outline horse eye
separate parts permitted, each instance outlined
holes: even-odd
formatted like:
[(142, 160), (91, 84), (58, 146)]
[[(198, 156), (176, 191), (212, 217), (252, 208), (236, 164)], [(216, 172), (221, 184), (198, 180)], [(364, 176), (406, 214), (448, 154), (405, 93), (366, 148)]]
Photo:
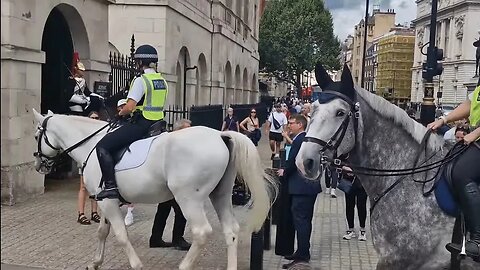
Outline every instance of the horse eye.
[(341, 110), (338, 110), (336, 114), (337, 117), (340, 117), (345, 115), (345, 112)]

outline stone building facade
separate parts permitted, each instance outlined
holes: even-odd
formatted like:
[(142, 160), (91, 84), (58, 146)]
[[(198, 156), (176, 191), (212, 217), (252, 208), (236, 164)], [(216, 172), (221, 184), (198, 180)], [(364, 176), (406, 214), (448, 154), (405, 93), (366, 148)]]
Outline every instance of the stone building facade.
[[(258, 28), (260, 19), (261, 9), (264, 5), (264, 1), (254, 0), (166, 0), (162, 1), (154, 0), (117, 0), (115, 4), (109, 6), (109, 40), (112, 46), (124, 55), (129, 53), (130, 37), (134, 33), (137, 45), (148, 44), (155, 46), (159, 54), (159, 62), (158, 69), (164, 74), (170, 89), (167, 104), (183, 105), (184, 77), (186, 75), (186, 105), (227, 104), (255, 103), (259, 100), (258, 77), (259, 54), (258, 49)], [(184, 72), (185, 66), (198, 68)]]
[(66, 113), (69, 97), (66, 90), (73, 55), (76, 51), (86, 68), (86, 79), (91, 90), (95, 81), (107, 81), (111, 68), (108, 62), (109, 52), (115, 50), (124, 54), (129, 54), (130, 39), (133, 33), (136, 39), (136, 45), (151, 44), (157, 48), (160, 60), (159, 68), (169, 82), (170, 92), (167, 103), (181, 105), (183, 100), (183, 89), (184, 67), (197, 67), (187, 72), (187, 105), (253, 103), (258, 102), (258, 26), (265, 4), (263, 0), (68, 0), (2, 0), (1, 51), (1, 99), (2, 105), (1, 118), (1, 202), (9, 205), (44, 192), (44, 176), (34, 171), (32, 154), (36, 148), (34, 137), (35, 124), (33, 120), (32, 107), (45, 114), (49, 109), (56, 113)]
[(65, 81), (70, 75), (67, 67), (71, 65), (73, 50), (78, 53), (87, 70), (86, 80), (92, 90), (94, 80), (107, 80), (110, 68), (108, 64), (108, 6), (114, 0), (41, 0), (1, 0), (1, 67), (1, 202), (10, 205), (44, 191), (44, 176), (35, 171), (32, 154), (36, 148), (34, 137), (35, 126), (32, 108), (45, 113), (49, 109), (55, 112), (62, 112)]
[[(378, 37), (384, 34), (389, 32), (391, 28), (395, 27), (395, 12), (392, 8), (385, 11), (381, 11), (378, 6), (375, 6), (373, 12), (372, 16), (369, 17), (368, 21), (367, 38), (367, 42), (371, 43), (375, 37)], [(362, 65), (362, 61), (364, 54), (364, 48), (363, 44), (364, 40), (365, 22), (363, 18), (356, 26), (355, 24), (353, 39), (352, 61), (352, 65), (351, 69), (354, 80), (354, 82), (360, 85), (361, 79)]]
[[(438, 0), (438, 15), (436, 29), (436, 43), (439, 48), (443, 49), (445, 57), (443, 63), (444, 70), (442, 75), (434, 77), (435, 93), (436, 98), (438, 90), (442, 92), (442, 100), (436, 100), (437, 104), (441, 103), (451, 105), (457, 105), (466, 99), (469, 91), (473, 90), (479, 78), (474, 78), (475, 72), (475, 48), (472, 43), (480, 37), (480, 1), (476, 0)], [(428, 42), (430, 33), (430, 22), (431, 2), (427, 0), (417, 0), (417, 15), (414, 21), (416, 37), (414, 59), (412, 75), (411, 98), (411, 102), (422, 102), (424, 91), (422, 75), (422, 63), (426, 61), (426, 56), (422, 55), (420, 50), (422, 46)]]

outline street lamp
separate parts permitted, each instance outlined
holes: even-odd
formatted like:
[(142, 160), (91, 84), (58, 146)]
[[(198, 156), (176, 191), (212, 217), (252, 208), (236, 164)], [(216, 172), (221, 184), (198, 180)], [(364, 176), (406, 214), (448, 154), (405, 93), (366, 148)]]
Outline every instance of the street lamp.
[(436, 29), (437, 17), (437, 12), (438, 0), (432, 0), (431, 4), (430, 33), (429, 42), (423, 46), (429, 45), (427, 52), (427, 63), (422, 64), (422, 78), (425, 79), (424, 88), (424, 96), (421, 108), (420, 122), (425, 126), (429, 123), (435, 121), (435, 113), (436, 107), (434, 101), (434, 90), (433, 77), (442, 74), (443, 70), (442, 64), (437, 62), (438, 61), (443, 59), (443, 51), (435, 46)]
[(183, 81), (184, 85), (183, 94), (183, 118), (186, 118), (187, 109), (186, 106), (186, 94), (187, 90), (186, 77), (187, 71), (195, 69), (197, 69), (197, 66), (189, 67), (187, 67), (187, 59), (186, 54), (185, 52), (184, 63), (184, 68)]
[(368, 18), (369, 4), (369, 0), (366, 0), (365, 17), (364, 27), (363, 52), (362, 62), (361, 71), (360, 76), (361, 74), (361, 86), (363, 89), (364, 85), (364, 81), (365, 63), (366, 52), (367, 48), (366, 47), (367, 43), (368, 25)]

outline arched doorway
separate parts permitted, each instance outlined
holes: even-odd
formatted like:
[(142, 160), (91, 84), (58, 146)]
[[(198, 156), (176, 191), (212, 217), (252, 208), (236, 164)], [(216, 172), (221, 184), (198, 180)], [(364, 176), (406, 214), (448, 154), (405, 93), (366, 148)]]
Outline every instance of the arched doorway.
[(195, 105), (206, 105), (210, 104), (210, 102), (211, 96), (210, 98), (211, 93), (209, 93), (207, 83), (207, 67), (205, 54), (201, 53), (198, 58), (197, 64), (196, 75), (197, 82), (195, 90)]
[(242, 96), (242, 84), (241, 80), (240, 69), (239, 65), (237, 65), (235, 71), (235, 89), (234, 100), (234, 104), (242, 104), (242, 100), (241, 102)]
[(69, 82), (68, 78), (70, 75), (69, 70), (73, 56), (73, 44), (72, 37), (69, 26), (62, 12), (56, 6), (50, 13), (47, 19), (42, 37), (42, 43), (41, 50), (45, 52), (46, 56), (46, 62), (42, 66), (41, 104), (41, 112), (46, 114), (49, 109), (56, 113), (64, 113), (68, 112), (68, 101), (70, 97), (70, 93), (72, 89), (67, 89), (73, 87)]
[(241, 102), (244, 104), (248, 104), (249, 102), (249, 96), (250, 94), (248, 82), (248, 75), (247, 68), (245, 68), (243, 72), (243, 96)]

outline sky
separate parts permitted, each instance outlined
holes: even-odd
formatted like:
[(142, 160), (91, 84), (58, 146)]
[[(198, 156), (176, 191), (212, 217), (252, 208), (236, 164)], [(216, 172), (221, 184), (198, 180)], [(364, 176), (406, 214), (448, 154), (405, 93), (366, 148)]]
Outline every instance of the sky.
[[(335, 33), (341, 41), (344, 41), (348, 34), (353, 34), (354, 27), (365, 15), (365, 8), (366, 0), (325, 0), (326, 4), (333, 16), (334, 30)], [(370, 0), (370, 15), (372, 12), (374, 4), (379, 4), (382, 11), (389, 9), (394, 9), (396, 13), (396, 23), (406, 24), (406, 22), (410, 23), (416, 17), (416, 7), (415, 0)]]

